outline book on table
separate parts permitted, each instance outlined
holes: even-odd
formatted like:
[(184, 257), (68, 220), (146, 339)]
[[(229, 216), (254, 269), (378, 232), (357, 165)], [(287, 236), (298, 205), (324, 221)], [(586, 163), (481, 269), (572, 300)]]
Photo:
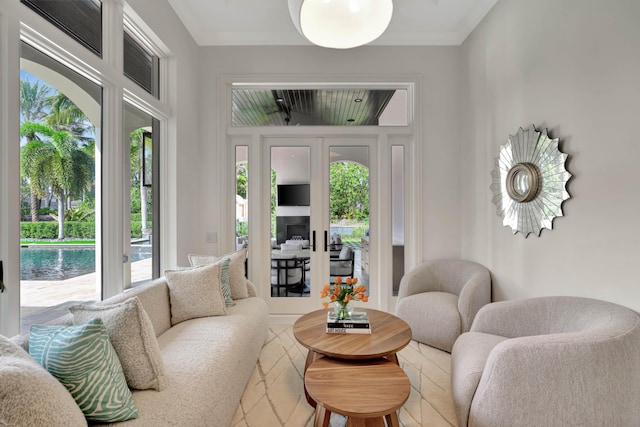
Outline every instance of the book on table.
[(347, 319), (338, 319), (333, 312), (329, 311), (327, 315), (326, 333), (337, 333), (370, 334), (371, 330), (367, 312), (360, 312), (352, 313), (351, 317)]

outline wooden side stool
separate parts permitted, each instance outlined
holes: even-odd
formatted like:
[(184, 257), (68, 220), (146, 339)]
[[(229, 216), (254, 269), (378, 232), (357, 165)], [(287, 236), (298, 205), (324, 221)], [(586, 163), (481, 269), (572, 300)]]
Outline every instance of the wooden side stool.
[(383, 416), (388, 426), (399, 427), (397, 411), (408, 399), (410, 391), (409, 379), (398, 365), (386, 359), (362, 360), (341, 360), (326, 357), (315, 360), (308, 368), (304, 380), (307, 391), (316, 403), (314, 427), (328, 427), (331, 413), (334, 412), (348, 417), (347, 427), (384, 426)]

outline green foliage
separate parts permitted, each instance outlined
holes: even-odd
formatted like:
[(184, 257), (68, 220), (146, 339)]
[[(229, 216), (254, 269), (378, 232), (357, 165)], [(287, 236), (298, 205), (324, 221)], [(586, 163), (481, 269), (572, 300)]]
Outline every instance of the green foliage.
[(344, 243), (349, 242), (355, 242), (360, 243), (361, 239), (365, 234), (366, 231), (369, 227), (368, 222), (363, 225), (358, 226), (353, 228), (351, 234), (348, 235), (344, 234), (342, 236), (342, 240)]
[[(21, 222), (20, 233), (20, 239), (58, 239), (58, 226), (57, 222), (50, 222)], [(66, 221), (64, 225), (65, 236), (68, 238), (80, 238), (95, 239), (95, 224), (91, 222)]]
[(95, 222), (95, 203), (92, 199), (91, 201), (84, 201), (79, 204), (76, 208), (66, 210), (65, 215), (65, 221), (80, 221)]
[(368, 169), (356, 163), (339, 162), (335, 162), (330, 164), (330, 221), (335, 222), (342, 220), (364, 221), (369, 219), (369, 173)]
[(247, 236), (248, 234), (248, 223), (244, 221), (236, 221), (236, 236)]
[(134, 213), (139, 214), (141, 213), (141, 197), (139, 184), (133, 183), (130, 188), (131, 201), (130, 211), (133, 215)]
[(36, 81), (32, 84), (28, 78), (20, 81), (20, 107), (21, 119), (25, 121), (36, 121), (41, 120), (47, 115), (49, 107), (48, 98), (52, 91), (51, 87), (44, 83), (40, 85), (41, 81)]
[(142, 222), (138, 220), (139, 221), (134, 221), (132, 220), (130, 225), (131, 237), (132, 238), (141, 238), (142, 236)]
[(244, 199), (247, 199), (247, 185), (248, 181), (247, 172), (247, 163), (245, 162), (237, 165), (236, 170), (236, 185), (237, 189), (236, 194), (240, 196)]
[(69, 238), (95, 238), (95, 222), (87, 222), (69, 221), (64, 223), (65, 232), (65, 236)]
[[(142, 214), (140, 213), (133, 213), (130, 215), (130, 219), (133, 223), (133, 221), (136, 221), (141, 223), (142, 219)], [(151, 213), (148, 213), (147, 215), (147, 219), (150, 223), (152, 221), (152, 217)]]
[(20, 238), (25, 239), (56, 239), (58, 235), (58, 226), (57, 222), (21, 222), (20, 231)]

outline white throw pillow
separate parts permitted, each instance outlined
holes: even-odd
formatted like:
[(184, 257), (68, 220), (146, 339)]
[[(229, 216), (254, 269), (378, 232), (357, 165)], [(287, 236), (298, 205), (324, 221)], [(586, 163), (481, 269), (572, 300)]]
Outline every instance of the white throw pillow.
[(101, 318), (106, 328), (113, 346), (120, 361), (129, 387), (138, 390), (152, 389), (160, 391), (166, 387), (166, 381), (163, 363), (153, 327), (150, 320), (141, 303), (136, 296), (121, 303), (113, 305), (79, 305), (68, 308), (73, 315), (74, 325), (83, 325), (93, 318)]
[(191, 266), (196, 267), (215, 263), (226, 257), (230, 259), (229, 274), (232, 300), (247, 298), (248, 296), (247, 279), (245, 273), (245, 262), (247, 255), (247, 249), (244, 249), (218, 257), (207, 255), (203, 255), (189, 254), (188, 256)]
[(0, 425), (15, 426), (40, 426), (65, 427), (86, 426), (87, 422), (83, 413), (71, 395), (63, 385), (49, 373), (18, 345), (0, 335)]
[(226, 315), (225, 303), (221, 288), (220, 276), (221, 264), (217, 263), (190, 270), (165, 270), (164, 274), (168, 284), (171, 309), (171, 323), (174, 325), (186, 320), (199, 317), (205, 317), (221, 315)]

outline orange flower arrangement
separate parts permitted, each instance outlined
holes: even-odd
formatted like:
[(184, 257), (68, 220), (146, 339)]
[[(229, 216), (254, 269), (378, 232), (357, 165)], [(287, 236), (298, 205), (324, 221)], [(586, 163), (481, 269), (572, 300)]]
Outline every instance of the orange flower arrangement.
[(329, 302), (324, 301), (323, 304), (324, 308), (328, 308), (330, 302), (336, 302), (344, 307), (350, 302), (354, 300), (358, 301), (367, 302), (369, 297), (365, 295), (366, 287), (361, 285), (357, 285), (358, 281), (358, 278), (346, 278), (343, 286), (341, 277), (337, 277), (334, 282), (333, 291), (330, 284), (325, 284), (321, 292), (321, 298), (329, 297)]

